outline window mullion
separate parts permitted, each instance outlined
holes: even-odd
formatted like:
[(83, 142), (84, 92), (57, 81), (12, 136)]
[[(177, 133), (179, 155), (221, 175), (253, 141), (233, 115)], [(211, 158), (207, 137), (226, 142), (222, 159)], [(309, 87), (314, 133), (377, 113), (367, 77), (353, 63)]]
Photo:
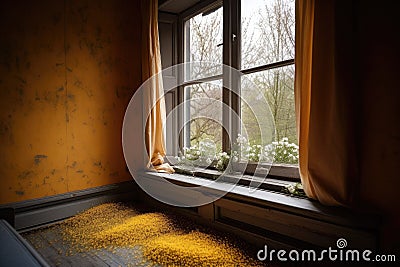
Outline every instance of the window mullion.
[(240, 116), (240, 78), (235, 70), (240, 70), (240, 53), (241, 47), (240, 43), (241, 35), (240, 6), (240, 0), (224, 0), (223, 3), (224, 8), (223, 17), (224, 22), (223, 33), (223, 62), (224, 66), (223, 71), (223, 103), (225, 104), (223, 110), (223, 125), (226, 131), (223, 130), (222, 137), (222, 147), (224, 151), (230, 151), (230, 138), (235, 138), (239, 132), (240, 126), (240, 122), (238, 119)]
[(232, 58), (232, 62), (231, 66), (233, 69), (233, 74), (231, 77), (231, 82), (232, 88), (230, 96), (231, 100), (231, 129), (230, 134), (234, 142), (241, 128), (240, 121), (241, 112), (240, 103), (240, 91), (241, 79), (239, 70), (241, 69), (241, 0), (232, 0), (232, 50), (231, 54)]

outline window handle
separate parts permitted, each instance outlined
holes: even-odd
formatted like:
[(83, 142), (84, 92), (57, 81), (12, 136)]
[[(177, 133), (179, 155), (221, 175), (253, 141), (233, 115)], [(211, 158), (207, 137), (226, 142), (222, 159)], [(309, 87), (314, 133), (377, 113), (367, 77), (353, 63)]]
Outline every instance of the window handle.
[(234, 35), (232, 32), (232, 42), (235, 42), (237, 37), (235, 33)]

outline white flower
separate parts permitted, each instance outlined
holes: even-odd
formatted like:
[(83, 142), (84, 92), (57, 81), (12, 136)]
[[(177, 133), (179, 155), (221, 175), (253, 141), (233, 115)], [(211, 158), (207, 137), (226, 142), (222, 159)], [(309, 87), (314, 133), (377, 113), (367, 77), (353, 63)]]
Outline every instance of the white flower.
[(208, 165), (212, 163), (212, 159), (211, 158), (207, 158), (206, 161), (206, 162)]
[(295, 185), (291, 184), (293, 185), (289, 185), (287, 188), (288, 190), (291, 194), (295, 193), (296, 189)]
[(247, 139), (243, 136), (240, 134), (238, 134), (238, 136), (236, 140), (236, 141), (238, 144), (242, 144), (247, 143)]

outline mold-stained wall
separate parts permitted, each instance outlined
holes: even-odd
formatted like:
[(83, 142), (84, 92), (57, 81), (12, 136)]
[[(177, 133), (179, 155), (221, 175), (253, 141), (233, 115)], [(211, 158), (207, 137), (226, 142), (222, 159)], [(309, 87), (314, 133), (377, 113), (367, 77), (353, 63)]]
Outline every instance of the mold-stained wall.
[(126, 169), (121, 146), (121, 129), (125, 109), (136, 88), (140, 86), (141, 78), (140, 67), (140, 1), (124, 0), (46, 0), (36, 1), (8, 0), (2, 2), (0, 13), (0, 193), (0, 204), (37, 198), (119, 182), (132, 179)]

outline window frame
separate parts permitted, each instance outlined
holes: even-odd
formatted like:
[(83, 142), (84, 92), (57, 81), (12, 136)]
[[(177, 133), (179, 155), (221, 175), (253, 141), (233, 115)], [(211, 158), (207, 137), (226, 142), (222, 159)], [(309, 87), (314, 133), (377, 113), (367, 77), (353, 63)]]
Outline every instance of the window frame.
[[(201, 13), (214, 9), (221, 5), (223, 9), (223, 56), (222, 63), (240, 71), (244, 75), (278, 68), (291, 65), (294, 65), (294, 58), (275, 62), (245, 69), (241, 69), (241, 0), (206, 0), (198, 3), (189, 8), (178, 15), (178, 28), (177, 32), (178, 48), (177, 64), (185, 63), (185, 53), (187, 48), (185, 44), (188, 40), (185, 34), (186, 21)], [(190, 85), (222, 79), (223, 83), (222, 94), (222, 102), (232, 108), (230, 112), (235, 112), (241, 116), (241, 111), (239, 93), (240, 81), (233, 81), (229, 79), (229, 73), (223, 72), (222, 74), (191, 80), (185, 81), (185, 75), (182, 70), (177, 76), (180, 86), (176, 88), (177, 96), (177, 101), (173, 104), (178, 105), (185, 100), (184, 88)], [(300, 176), (298, 166), (294, 165), (273, 163), (267, 177), (270, 178), (295, 182), (300, 182)], [(239, 131), (239, 122), (232, 120), (236, 116), (232, 116), (223, 110), (223, 122), (231, 132), (231, 136), (236, 136)], [(173, 132), (172, 136), (178, 136), (178, 147), (184, 147), (184, 134), (179, 134), (178, 129), (183, 129), (183, 114), (178, 114), (178, 127), (171, 129)], [(222, 151), (230, 152), (230, 144), (229, 135), (224, 131), (222, 131)], [(257, 165), (263, 163), (249, 162), (246, 169), (246, 174), (252, 175)], [(238, 94), (233, 93), (238, 91)]]

